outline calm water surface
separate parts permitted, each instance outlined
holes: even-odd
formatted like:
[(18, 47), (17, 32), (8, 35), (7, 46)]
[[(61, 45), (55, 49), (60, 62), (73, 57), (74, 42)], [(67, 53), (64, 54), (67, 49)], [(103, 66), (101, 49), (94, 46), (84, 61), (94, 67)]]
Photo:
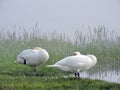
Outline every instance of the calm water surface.
[(105, 81), (119, 83), (120, 85), (120, 71), (105, 71), (103, 72), (99, 72), (94, 74), (90, 74), (87, 72), (81, 72), (80, 74), (82, 78), (89, 78), (94, 79), (105, 80)]

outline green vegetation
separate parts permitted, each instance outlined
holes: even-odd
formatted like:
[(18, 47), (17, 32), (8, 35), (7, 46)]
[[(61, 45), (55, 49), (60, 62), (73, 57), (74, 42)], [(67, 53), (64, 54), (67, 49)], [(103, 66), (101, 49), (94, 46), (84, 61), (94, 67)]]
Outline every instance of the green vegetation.
[(71, 77), (67, 78), (51, 78), (41, 77), (25, 76), (7, 76), (6, 74), (6, 78), (2, 77), (1, 78), (2, 83), (0, 83), (0, 90), (119, 90), (120, 86), (119, 84), (109, 83), (103, 81), (95, 80), (86, 79), (70, 78)]
[[(76, 30), (75, 33), (75, 37), (74, 41), (72, 41), (63, 34), (59, 34), (55, 32), (49, 33), (41, 33), (37, 27), (34, 28), (32, 32), (28, 33), (28, 32), (24, 30), (21, 33), (13, 31), (14, 32), (5, 32), (5, 31), (1, 29), (0, 32), (0, 72), (0, 90), (41, 90), (72, 90), (119, 90), (120, 88), (120, 84), (110, 83), (98, 80), (82, 79), (75, 78), (70, 76), (68, 76), (72, 74), (66, 73), (64, 73), (56, 69), (44, 67), (48, 64), (52, 64), (61, 59), (69, 55), (74, 51), (79, 51), (83, 54), (93, 54), (98, 58), (98, 62), (96, 66), (90, 70), (91, 74), (93, 74), (100, 71), (111, 70), (120, 70), (120, 61), (119, 63), (120, 57), (120, 31), (117, 31), (109, 30), (102, 26), (100, 26), (100, 27), (92, 29), (90, 27), (88, 31), (80, 30)], [(22, 50), (36, 46), (39, 46), (46, 49), (50, 55), (50, 58), (48, 62), (38, 67), (37, 71), (38, 73), (36, 77), (35, 78), (32, 74), (32, 69), (29, 67), (24, 65), (18, 64), (13, 63), (16, 59), (16, 57)]]

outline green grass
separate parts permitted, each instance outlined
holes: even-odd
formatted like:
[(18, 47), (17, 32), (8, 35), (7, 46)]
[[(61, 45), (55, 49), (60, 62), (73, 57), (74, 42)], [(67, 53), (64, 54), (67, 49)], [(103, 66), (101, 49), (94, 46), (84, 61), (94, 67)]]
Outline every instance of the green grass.
[[(0, 80), (3, 82), (0, 82), (0, 90), (34, 90), (32, 89), (37, 90), (57, 90), (55, 89), (60, 90), (119, 90), (120, 86), (119, 84), (109, 83), (103, 81), (97, 80), (84, 79), (72, 78), (68, 77), (70, 78), (65, 78), (61, 77), (57, 78), (47, 77), (42, 77), (38, 76), (40, 77), (26, 76), (6, 76), (8, 75), (0, 77)], [(4, 78), (5, 76), (6, 78)], [(7, 79), (7, 82), (6, 80)]]
[[(46, 65), (55, 63), (57, 61), (67, 56), (72, 54), (73, 51), (79, 51), (83, 54), (93, 54), (98, 58), (98, 62), (96, 66), (88, 71), (92, 73), (93, 74), (100, 71), (115, 70), (119, 70), (120, 68), (120, 61), (119, 63), (120, 57), (120, 36), (119, 32), (108, 30), (104, 27), (100, 27), (92, 29), (90, 27), (88, 32), (84, 32), (84, 30), (79, 30), (75, 31), (75, 39), (76, 40), (72, 41), (63, 34), (59, 34), (55, 32), (49, 33), (42, 33), (37, 29), (34, 28), (32, 33), (28, 33), (24, 30), (21, 34), (17, 32), (10, 32), (0, 31), (0, 83), (0, 90), (41, 90), (72, 90), (119, 90), (120, 86), (120, 84), (110, 83), (103, 81), (98, 80), (82, 79), (75, 78), (71, 76), (73, 74), (65, 73), (53, 68), (46, 68)], [(46, 49), (50, 55), (50, 58), (48, 62), (38, 67), (37, 72), (37, 76), (35, 77), (33, 76), (31, 68), (27, 66), (19, 64), (15, 64), (14, 62), (16, 59), (16, 57), (22, 50), (33, 47), (35, 46), (39, 46)], [(63, 77), (65, 76), (69, 76), (67, 78)]]

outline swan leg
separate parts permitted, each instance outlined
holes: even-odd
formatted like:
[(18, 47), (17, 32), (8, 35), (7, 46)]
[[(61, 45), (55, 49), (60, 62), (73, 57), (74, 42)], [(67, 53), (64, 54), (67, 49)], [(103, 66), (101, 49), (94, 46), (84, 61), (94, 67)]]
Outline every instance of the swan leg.
[(34, 67), (33, 71), (33, 75), (36, 76), (36, 67)]
[(80, 78), (80, 74), (81, 73), (77, 72), (78, 78)]
[(79, 78), (80, 76), (79, 72), (75, 72), (74, 74), (76, 75), (74, 76)]
[(75, 77), (77, 77), (77, 73), (75, 71), (74, 75), (75, 73)]

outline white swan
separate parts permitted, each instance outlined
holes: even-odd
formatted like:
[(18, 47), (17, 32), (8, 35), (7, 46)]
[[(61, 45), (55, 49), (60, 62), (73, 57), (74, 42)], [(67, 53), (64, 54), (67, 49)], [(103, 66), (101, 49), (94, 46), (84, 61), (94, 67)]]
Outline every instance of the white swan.
[(47, 65), (47, 67), (54, 67), (60, 69), (62, 71), (70, 72), (74, 72), (75, 73), (75, 77), (79, 77), (79, 75), (80, 77), (79, 72), (90, 69), (92, 67), (97, 63), (97, 58), (93, 55), (81, 55), (80, 52), (76, 51), (78, 52), (74, 52), (73, 55), (74, 56), (69, 56), (59, 61), (52, 65)]
[(48, 61), (49, 57), (49, 55), (47, 51), (46, 50), (39, 47), (36, 47), (32, 49), (27, 49), (22, 51), (17, 57), (17, 58), (15, 62), (26, 65), (34, 67), (34, 75), (36, 75), (36, 67)]

